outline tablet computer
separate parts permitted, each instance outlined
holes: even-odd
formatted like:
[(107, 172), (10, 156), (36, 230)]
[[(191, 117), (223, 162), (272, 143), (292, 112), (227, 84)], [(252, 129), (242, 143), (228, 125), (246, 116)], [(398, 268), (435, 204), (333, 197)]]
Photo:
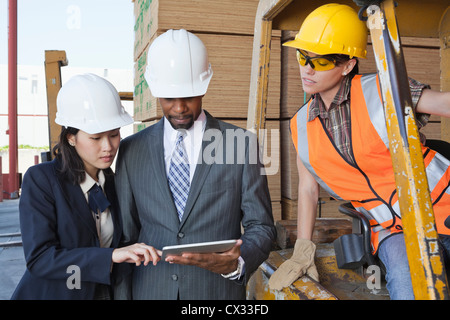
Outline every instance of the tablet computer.
[(205, 242), (189, 244), (168, 246), (163, 247), (162, 254), (162, 261), (169, 255), (180, 255), (183, 253), (215, 253), (224, 252), (229, 250), (236, 244), (237, 240), (223, 240), (221, 241)]

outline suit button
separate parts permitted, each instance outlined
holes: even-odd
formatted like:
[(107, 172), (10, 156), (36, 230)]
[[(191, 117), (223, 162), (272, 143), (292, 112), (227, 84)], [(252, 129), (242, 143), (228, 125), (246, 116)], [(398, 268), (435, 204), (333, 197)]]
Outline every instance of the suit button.
[(177, 281), (178, 280), (178, 276), (175, 274), (174, 274), (170, 277), (172, 277), (172, 280)]
[(177, 234), (179, 235), (177, 235), (179, 239), (180, 239), (184, 238), (185, 234), (181, 232), (179, 233)]

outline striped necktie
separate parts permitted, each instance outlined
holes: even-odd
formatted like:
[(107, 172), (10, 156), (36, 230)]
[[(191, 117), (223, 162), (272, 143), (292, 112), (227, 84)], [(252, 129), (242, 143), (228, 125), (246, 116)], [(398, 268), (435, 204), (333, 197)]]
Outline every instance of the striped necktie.
[(179, 131), (177, 135), (176, 144), (175, 149), (172, 155), (170, 165), (168, 178), (169, 184), (178, 214), (179, 220), (181, 221), (184, 211), (189, 192), (190, 184), (190, 170), (186, 151), (184, 143), (184, 139), (186, 135), (186, 131)]

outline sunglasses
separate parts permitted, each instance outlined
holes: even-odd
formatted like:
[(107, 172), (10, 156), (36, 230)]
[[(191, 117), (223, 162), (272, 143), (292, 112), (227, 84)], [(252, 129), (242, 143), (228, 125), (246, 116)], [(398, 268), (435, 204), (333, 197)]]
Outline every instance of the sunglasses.
[(302, 66), (306, 66), (308, 64), (316, 71), (325, 71), (333, 69), (336, 65), (336, 60), (333, 59), (329, 57), (323, 56), (310, 57), (303, 51), (298, 49), (296, 50), (298, 63)]

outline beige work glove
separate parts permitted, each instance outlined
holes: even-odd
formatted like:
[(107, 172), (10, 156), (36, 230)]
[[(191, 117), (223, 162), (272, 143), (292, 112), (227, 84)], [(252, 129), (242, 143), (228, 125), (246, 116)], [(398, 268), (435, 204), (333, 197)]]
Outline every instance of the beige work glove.
[(317, 269), (314, 263), (314, 259), (316, 247), (312, 241), (305, 239), (297, 239), (294, 247), (294, 251), (292, 257), (281, 264), (279, 268), (274, 272), (269, 280), (269, 285), (270, 289), (281, 290), (285, 287), (289, 286), (299, 278), (306, 274), (314, 280), (319, 281)]

